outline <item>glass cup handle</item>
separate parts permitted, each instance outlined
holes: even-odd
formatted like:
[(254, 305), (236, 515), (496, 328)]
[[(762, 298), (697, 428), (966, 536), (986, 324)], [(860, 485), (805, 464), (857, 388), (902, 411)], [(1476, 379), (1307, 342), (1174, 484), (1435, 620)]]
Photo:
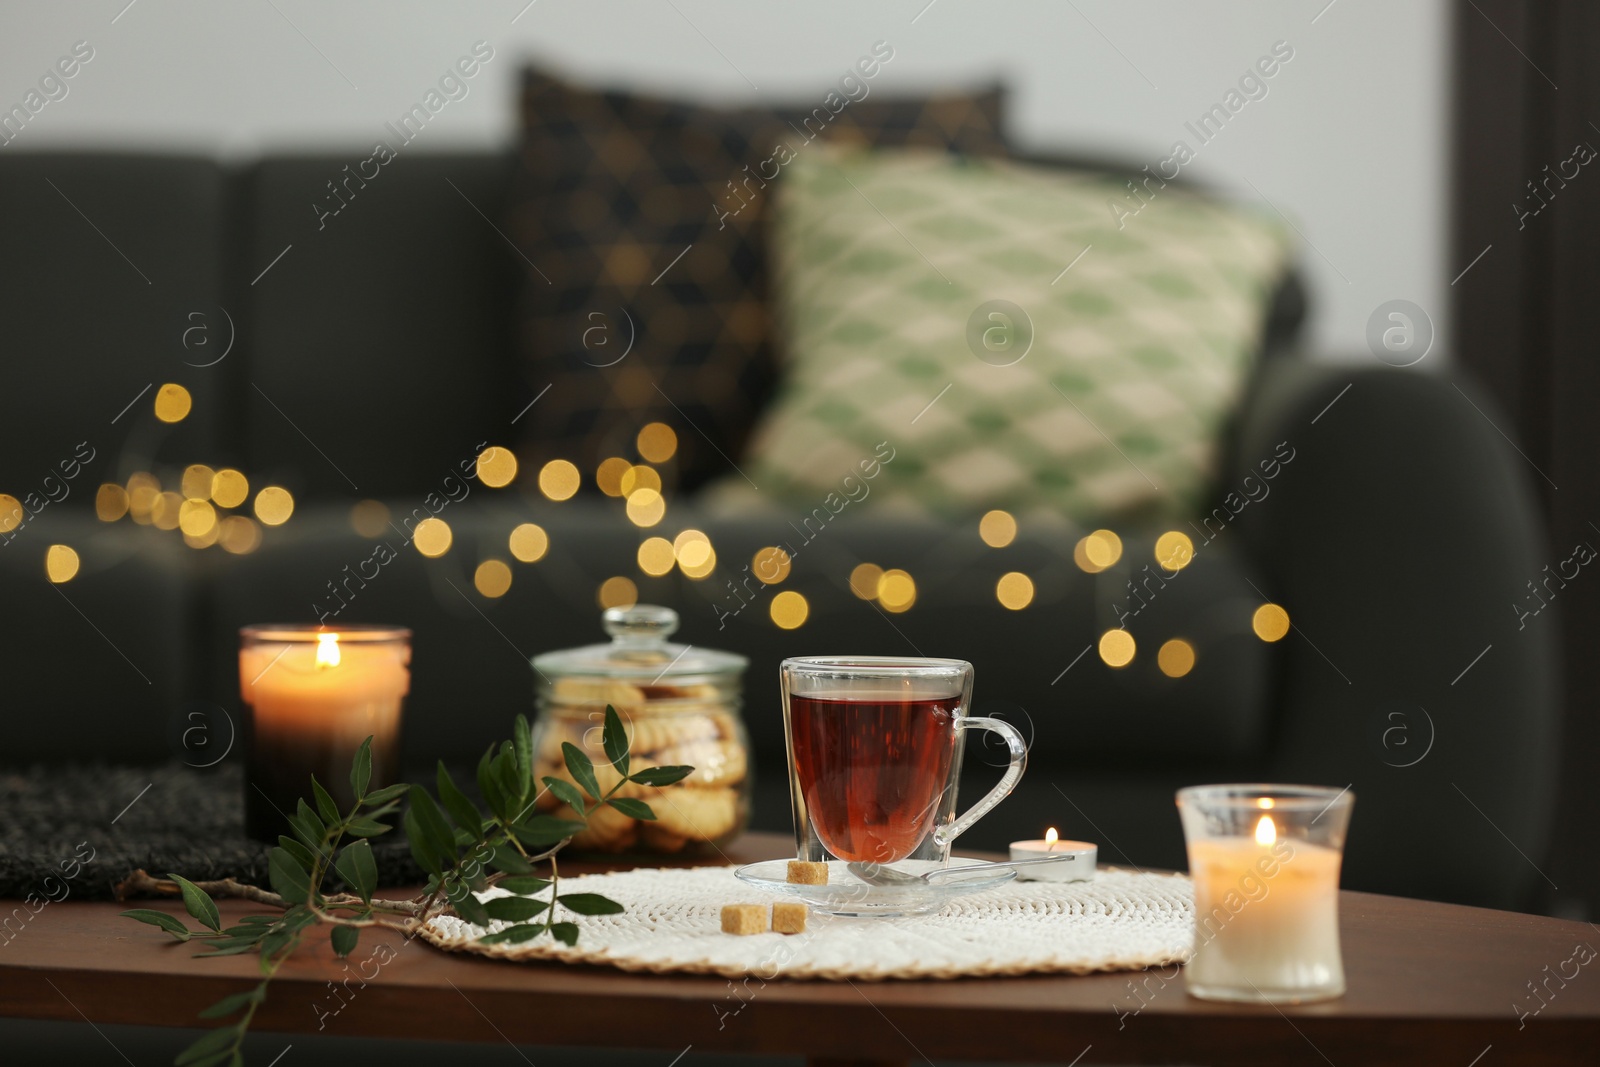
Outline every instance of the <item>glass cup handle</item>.
[(933, 836), (935, 844), (941, 848), (946, 847), (1002, 801), (1011, 793), (1024, 773), (1027, 761), (1027, 746), (1021, 734), (1010, 724), (1000, 719), (981, 717), (967, 717), (957, 721), (958, 731), (984, 729), (999, 734), (1009, 747), (1010, 763), (1000, 782), (982, 798), (949, 824), (935, 829)]

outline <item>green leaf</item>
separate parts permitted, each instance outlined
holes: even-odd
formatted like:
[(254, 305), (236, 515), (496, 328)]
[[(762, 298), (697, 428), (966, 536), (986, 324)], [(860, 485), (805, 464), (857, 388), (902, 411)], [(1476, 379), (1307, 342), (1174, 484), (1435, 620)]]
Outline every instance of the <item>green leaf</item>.
[(347, 925), (335, 925), (330, 936), (332, 946), (337, 956), (346, 958), (357, 946), (360, 932), (358, 927)]
[(494, 749), (492, 744), (479, 761), (476, 776), (480, 790), (491, 811), (500, 819), (507, 820), (517, 813), (510, 811), (510, 803), (494, 777), (493, 768), (493, 755)]
[(570, 782), (563, 779), (547, 776), (541, 779), (553, 795), (571, 807), (581, 816), (587, 814), (587, 805), (581, 791)]
[(355, 893), (364, 901), (370, 903), (378, 879), (375, 861), (370, 845), (364, 840), (359, 840), (341, 851), (335, 863), (336, 870)]
[(541, 925), (516, 925), (496, 933), (485, 935), (479, 938), (479, 942), (484, 944), (507, 943), (519, 943), (535, 939), (543, 933), (545, 928)]
[(308, 829), (317, 831), (316, 836), (319, 843), (327, 828), (310, 804), (302, 797), (297, 800), (296, 814)]
[(313, 775), (311, 779), (313, 792), (317, 810), (324, 824), (330, 828), (339, 824), (342, 820), (341, 814), (332, 797)]
[(134, 909), (120, 913), (122, 916), (134, 919), (140, 922), (156, 926), (170, 933), (179, 941), (187, 941), (192, 934), (182, 921), (168, 913), (150, 909)]
[(221, 921), (218, 909), (211, 897), (192, 882), (170, 872), (167, 877), (180, 886), (185, 906), (189, 913), (212, 931), (221, 931)]
[(596, 779), (592, 762), (586, 754), (569, 742), (562, 742), (562, 749), (566, 765), (574, 781), (583, 788), (587, 794), (597, 800), (601, 798), (601, 791)]
[(626, 777), (629, 767), (629, 743), (623, 724), (614, 707), (608, 703), (605, 710), (604, 728), (602, 737), (603, 747), (607, 757), (620, 774)]
[(296, 839), (281, 835), (278, 838), (278, 845), (291, 855), (304, 868), (308, 874), (315, 862), (315, 855), (313, 851)]
[(507, 921), (518, 922), (530, 919), (544, 912), (549, 906), (548, 902), (524, 897), (497, 897), (484, 903), (484, 908), (489, 918)]
[(205, 947), (213, 949), (213, 951), (195, 953), (193, 958), (210, 958), (237, 955), (254, 950), (257, 946), (257, 939), (251, 938), (226, 938), (205, 943)]
[(518, 780), (517, 795), (522, 798), (528, 797), (532, 790), (533, 776), (533, 751), (530, 727), (527, 718), (519, 712), (514, 723), (513, 742)]
[(487, 926), (491, 921), (483, 903), (465, 885), (458, 883), (445, 895), (459, 916), (467, 921), (480, 926)]
[(457, 849), (454, 835), (433, 797), (420, 786), (413, 786), (409, 792), (409, 815), (415, 816), (415, 821), (430, 849), (439, 858), (441, 869), (452, 867), (457, 857)]
[(686, 765), (676, 765), (645, 768), (629, 776), (630, 781), (640, 784), (652, 786), (661, 786), (670, 785), (680, 781), (693, 772), (694, 767)]
[(530, 847), (541, 850), (554, 845), (586, 828), (586, 823), (576, 820), (561, 819), (543, 814), (536, 814), (522, 823), (514, 824), (511, 829), (519, 841)]
[(350, 775), (350, 782), (354, 794), (358, 800), (365, 797), (367, 788), (370, 782), (372, 765), (371, 750), (372, 736), (369, 735), (362, 743), (353, 759)]
[(274, 847), (269, 854), (269, 879), (274, 891), (287, 902), (293, 904), (304, 904), (310, 895), (309, 874), (289, 852), (281, 847)]
[(444, 869), (444, 863), (430, 843), (415, 813), (415, 808), (406, 812), (403, 818), (403, 826), (408, 839), (411, 853), (418, 865), (436, 877), (441, 876)]
[(375, 837), (391, 831), (392, 827), (375, 819), (358, 817), (351, 820), (346, 826), (346, 832), (352, 836), (363, 838)]
[(327, 851), (325, 838), (326, 828), (317, 814), (303, 797), (298, 800), (295, 814), (289, 816), (289, 821), (303, 841), (315, 852), (320, 855), (325, 855)]
[(175, 1067), (190, 1067), (205, 1062), (217, 1062), (212, 1058), (218, 1051), (230, 1048), (241, 1035), (237, 1026), (226, 1026), (208, 1032), (180, 1053), (174, 1061)]
[(648, 804), (636, 799), (618, 797), (610, 799), (607, 803), (620, 812), (633, 818), (642, 820), (651, 821), (656, 820), (656, 815)]
[(556, 939), (569, 946), (575, 945), (579, 936), (579, 929), (575, 924), (568, 922), (553, 923), (549, 930)]
[(270, 961), (278, 957), (287, 949), (292, 953), (296, 940), (293, 932), (281, 929), (275, 929), (262, 938), (259, 947), (261, 955), (260, 967), (263, 973), (268, 973)]
[(245, 992), (231, 995), (222, 999), (199, 1013), (200, 1018), (210, 1019), (223, 1017), (239, 1011), (262, 998), (264, 991), (259, 986)]
[(492, 770), (496, 780), (507, 800), (508, 807), (517, 809), (511, 814), (520, 816), (527, 798), (523, 796), (522, 787), (513, 746), (506, 742), (493, 762)]
[(562, 894), (558, 899), (561, 905), (581, 915), (605, 915), (622, 913), (625, 909), (623, 905), (599, 894), (589, 893)]
[(515, 848), (508, 844), (502, 843), (492, 846), (490, 863), (496, 870), (515, 875), (524, 875), (532, 873), (533, 867)]
[(254, 941), (258, 940), (266, 934), (268, 927), (259, 923), (242, 923), (237, 925), (226, 927), (223, 932), (230, 937), (248, 938)]
[(540, 892), (552, 884), (550, 880), (528, 876), (505, 878), (498, 883), (499, 887), (513, 893), (526, 895)]
[(442, 760), (438, 764), (436, 775), (436, 783), (440, 799), (453, 821), (475, 839), (483, 835), (483, 824), (481, 814), (473, 803), (465, 795), (454, 782)]
[(404, 796), (410, 787), (408, 783), (397, 783), (374, 791), (363, 798), (363, 806), (372, 807), (379, 806)]
[[(296, 814), (290, 814), (286, 816), (295, 835), (312, 854), (320, 855), (326, 852), (320, 821), (313, 815), (309, 821)], [(300, 806), (305, 807), (303, 800)]]

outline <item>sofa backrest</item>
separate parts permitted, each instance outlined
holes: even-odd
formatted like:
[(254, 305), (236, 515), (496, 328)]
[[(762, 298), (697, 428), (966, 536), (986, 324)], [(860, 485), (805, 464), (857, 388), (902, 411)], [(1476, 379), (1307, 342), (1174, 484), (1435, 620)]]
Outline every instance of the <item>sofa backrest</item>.
[[(94, 484), (80, 478), (58, 489), (63, 460), (71, 461), (83, 441), (99, 460), (120, 453), (125, 469), (119, 472), (106, 463), (91, 464), (94, 476), (124, 477), (153, 454), (173, 449), (199, 456), (212, 446), (225, 419), (219, 377), (193, 366), (212, 358), (203, 343), (206, 323), (221, 324), (227, 179), (219, 165), (211, 160), (104, 153), (8, 153), (0, 154), (0, 198), (7, 206), (4, 240), (0, 242), (0, 320), (5, 347), (0, 363), (0, 491), (22, 500), (30, 493), (73, 501), (94, 498)], [(158, 386), (169, 380), (187, 385), (194, 397), (193, 415), (174, 427), (130, 415), (134, 405), (148, 411)]]
[(497, 229), (511, 158), (501, 153), (406, 154), (384, 163), (360, 153), (271, 157), (241, 174), (239, 255), (250, 277), (241, 276), (242, 336), (249, 372), (236, 395), (244, 462), (263, 476), (277, 478), (301, 496), (413, 496), (475, 453), (478, 442), (507, 443), (514, 432), (511, 421), (529, 400), (514, 383), (509, 336), (514, 271), (529, 269)]
[[(206, 158), (89, 152), (6, 153), (0, 160), (0, 191), (14, 208), (1, 254), (0, 318), (10, 345), (0, 370), (0, 491), (22, 498), (84, 442), (116, 454), (99, 474), (116, 481), (152, 464), (238, 464), (257, 482), (286, 484), (300, 499), (418, 496), (484, 442), (509, 443), (518, 435), (514, 422), (541, 387), (516, 367), (510, 335), (517, 274), (538, 271), (504, 238), (499, 216), (513, 165), (509, 151), (426, 153), (401, 148), (396, 156), (375, 152), (279, 155), (231, 168)], [(1275, 352), (1293, 340), (1304, 316), (1303, 292), (1291, 274), (1271, 308), (1264, 351)], [(190, 416), (172, 427), (144, 418), (155, 389), (168, 380), (188, 388), (195, 402)], [(1114, 170), (1111, 164), (1032, 156), (1035, 162)]]
[[(509, 442), (512, 419), (532, 397), (510, 366), (509, 323), (515, 269), (530, 269), (497, 231), (511, 157), (504, 153), (403, 154), (382, 165), (359, 153), (282, 156), (231, 169), (207, 159), (114, 153), (44, 152), (0, 157), (0, 192), (12, 208), (0, 254), (0, 317), (9, 344), (0, 372), (0, 490), (21, 499), (72, 457), (80, 441), (113, 458), (95, 476), (117, 481), (150, 464), (238, 464), (258, 483), (278, 481), (300, 497), (416, 495), (484, 440)], [(166, 381), (184, 386), (194, 399), (190, 416), (172, 427), (147, 417), (155, 392)], [(73, 486), (72, 492), (92, 499), (93, 486)]]

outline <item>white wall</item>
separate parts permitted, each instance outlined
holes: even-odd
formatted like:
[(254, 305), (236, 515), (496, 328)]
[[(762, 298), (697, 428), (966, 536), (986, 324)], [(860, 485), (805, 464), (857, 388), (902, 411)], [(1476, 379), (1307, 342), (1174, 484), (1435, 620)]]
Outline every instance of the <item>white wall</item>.
[(1463, 265), (1445, 261), (1447, 15), (1444, 0), (1209, 0), (1036, 0), (1032, 2), (814, 0), (780, 5), (729, 0), (517, 0), (387, 3), (368, 0), (113, 0), (51, 5), (6, 0), (0, 7), (0, 103), (9, 108), (77, 40), (88, 39), (96, 55), (4, 151), (110, 144), (244, 155), (307, 144), (363, 149), (478, 39), (497, 50), (464, 99), (449, 105), (421, 136), (438, 148), (505, 143), (514, 133), (513, 75), (523, 58), (537, 57), (585, 79), (647, 87), (713, 101), (810, 99), (881, 38), (897, 50), (873, 89), (884, 92), (1001, 79), (1012, 89), (1012, 135), (1026, 145), (1115, 154), (1155, 164), (1179, 139), (1198, 144), (1183, 126), (1220, 100), (1252, 63), (1283, 39), (1295, 55), (1268, 83), (1269, 94), (1243, 108), (1185, 171), (1246, 198), (1264, 196), (1295, 221), (1309, 246), (1302, 249), (1316, 304), (1313, 339), (1325, 351), (1366, 359), (1365, 322), (1378, 303), (1410, 298), (1431, 312), (1446, 352), (1444, 309), (1448, 284)]

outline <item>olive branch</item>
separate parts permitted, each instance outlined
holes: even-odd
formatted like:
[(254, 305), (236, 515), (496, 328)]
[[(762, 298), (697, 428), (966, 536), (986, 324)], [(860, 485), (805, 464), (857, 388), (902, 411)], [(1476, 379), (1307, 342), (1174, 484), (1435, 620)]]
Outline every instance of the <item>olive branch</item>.
[[(578, 941), (579, 926), (557, 916), (562, 909), (577, 916), (619, 914), (624, 906), (598, 893), (560, 893), (556, 855), (587, 825), (588, 814), (605, 804), (635, 819), (656, 819), (646, 802), (616, 795), (627, 783), (654, 788), (674, 784), (692, 773), (692, 766), (649, 767), (630, 774), (629, 741), (617, 712), (607, 704), (601, 744), (618, 780), (603, 792), (590, 757), (570, 742), (561, 745), (569, 780), (545, 775), (542, 786), (573, 810), (576, 819), (532, 812), (537, 801), (531, 733), (527, 718), (517, 715), (512, 740), (490, 746), (477, 765), (476, 779), (487, 813), (465, 795), (440, 761), (436, 776), (437, 800), (421, 786), (399, 783), (371, 791), (371, 736), (360, 745), (349, 773), (355, 804), (345, 813), (313, 776), (312, 804), (302, 798), (288, 819), (294, 836), (281, 836), (268, 855), (271, 892), (230, 879), (198, 884), (172, 873), (163, 881), (138, 870), (118, 890), (181, 894), (187, 912), (202, 928), (192, 930), (182, 919), (155, 909), (131, 909), (122, 915), (161, 928), (178, 940), (203, 943), (200, 959), (256, 952), (263, 978), (253, 989), (226, 997), (199, 1013), (201, 1019), (232, 1019), (194, 1042), (174, 1060), (176, 1067), (243, 1067), (243, 1039), (277, 969), (299, 948), (308, 930), (326, 923), (336, 955), (346, 957), (357, 947), (362, 928), (381, 927), (412, 937), (433, 919), (448, 912), (483, 928), (497, 921), (513, 924), (479, 939), (483, 943), (522, 943), (547, 935), (569, 947)], [(398, 811), (405, 798), (403, 824), (414, 859), (430, 876), (421, 894), (409, 900), (376, 900), (377, 868), (368, 840), (392, 830), (383, 818)], [(281, 909), (277, 915), (249, 915), (225, 929), (212, 894), (244, 898)], [(514, 895), (482, 901), (475, 894), (496, 884)], [(323, 887), (331, 872), (351, 891), (327, 894)], [(548, 877), (535, 874), (537, 864), (548, 862)]]

